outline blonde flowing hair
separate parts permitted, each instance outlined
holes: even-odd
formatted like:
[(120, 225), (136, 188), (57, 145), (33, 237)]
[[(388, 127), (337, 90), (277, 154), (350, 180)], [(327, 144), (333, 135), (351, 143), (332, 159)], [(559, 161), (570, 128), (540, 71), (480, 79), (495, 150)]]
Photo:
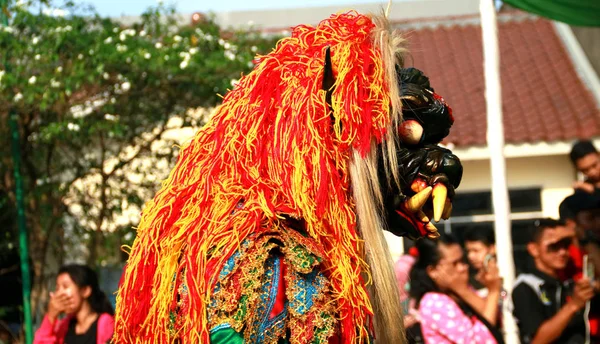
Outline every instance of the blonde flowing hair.
[[(386, 225), (384, 219), (380, 216), (383, 212), (383, 197), (381, 193), (381, 183), (399, 183), (396, 152), (399, 147), (399, 142), (396, 129), (398, 124), (402, 119), (402, 107), (398, 80), (396, 72), (396, 65), (403, 66), (403, 57), (406, 52), (405, 41), (398, 31), (391, 31), (389, 22), (385, 16), (371, 16), (376, 26), (372, 33), (375, 47), (380, 50), (385, 72), (385, 79), (389, 92), (391, 106), (390, 113), (391, 120), (386, 131), (386, 138), (379, 147), (373, 142), (370, 151), (364, 158), (355, 151), (350, 166), (350, 173), (356, 207), (357, 221), (360, 234), (364, 240), (366, 262), (370, 266), (372, 282), (368, 288), (372, 304), (375, 321), (376, 341), (380, 343), (406, 343), (405, 331), (397, 283), (393, 267), (393, 263), (383, 231)], [(387, 180), (380, 180), (378, 169), (378, 153), (381, 153)], [(387, 326), (393, 323), (397, 326)]]

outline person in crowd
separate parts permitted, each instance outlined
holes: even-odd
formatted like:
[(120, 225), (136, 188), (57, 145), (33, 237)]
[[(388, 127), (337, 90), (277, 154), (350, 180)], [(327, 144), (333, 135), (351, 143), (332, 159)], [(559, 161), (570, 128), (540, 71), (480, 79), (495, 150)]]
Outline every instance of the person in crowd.
[(487, 228), (473, 228), (466, 231), (464, 237), (465, 248), (467, 252), (467, 257), (470, 264), (477, 273), (483, 270), (490, 259), (495, 259), (496, 251), (494, 234), (493, 229), (485, 227)]
[[(584, 256), (588, 256), (588, 262), (593, 265), (594, 280), (597, 280), (600, 275), (600, 237), (598, 236), (600, 227), (600, 196), (583, 191), (577, 190), (574, 194), (565, 198), (560, 205), (559, 210), (561, 220), (565, 222), (565, 226), (575, 239), (569, 249), (570, 259), (566, 268), (559, 274), (560, 280), (579, 280), (583, 275), (583, 267)], [(588, 318), (590, 335), (594, 343), (600, 343), (600, 295), (596, 295), (591, 302), (591, 306)]]
[(413, 299), (409, 297), (410, 283), (410, 277), (409, 275), (412, 267), (416, 261), (418, 254), (416, 247), (412, 247), (407, 254), (402, 255), (395, 263), (394, 268), (400, 295), (400, 300), (402, 303), (404, 318), (404, 324), (406, 329), (414, 325), (419, 321), (418, 316), (418, 312), (415, 307)]
[(421, 331), (426, 343), (502, 343), (503, 339), (496, 326), (499, 319), (498, 306), (501, 289), (501, 279), (495, 262), (490, 262), (488, 269), (482, 277), (481, 282), (490, 290), (487, 299), (480, 298), (469, 284), (468, 266), (465, 260), (462, 248), (454, 237), (449, 235), (442, 235), (438, 241), (422, 240), (417, 241), (418, 257), (410, 273), (411, 281), (410, 295), (415, 299), (419, 312)]
[[(75, 344), (92, 343), (105, 344), (110, 342), (114, 329), (114, 311), (106, 295), (100, 290), (96, 273), (89, 267), (82, 265), (67, 265), (60, 268), (56, 282), (56, 290), (50, 293), (50, 299), (48, 310), (43, 319), (41, 326), (35, 335), (34, 344)], [(65, 317), (59, 318), (62, 314)]]
[(591, 300), (594, 295), (594, 290), (589, 279), (582, 278), (575, 282), (571, 281), (564, 282), (559, 279), (559, 273), (566, 267), (569, 260), (569, 248), (574, 238), (572, 233), (565, 226), (564, 222), (552, 219), (540, 219), (535, 221), (531, 229), (527, 250), (534, 260), (535, 268), (529, 273), (520, 274), (516, 281), (512, 294), (513, 312), (519, 328), (522, 344), (533, 343), (567, 343), (572, 344), (585, 343), (588, 336), (584, 311), (587, 301)]
[(559, 207), (559, 212), (561, 220), (565, 222), (565, 227), (575, 238), (574, 243), (570, 248), (570, 252), (571, 260), (567, 266), (564, 273), (566, 278), (577, 278), (581, 276), (583, 265), (583, 256), (587, 254), (590, 260), (594, 264), (595, 270), (595, 275), (600, 277), (600, 192), (596, 192), (592, 194), (577, 189), (574, 194), (567, 197), (562, 201)]
[(487, 228), (471, 228), (466, 231), (464, 237), (464, 244), (467, 254), (468, 261), (476, 277), (470, 282), (478, 289), (478, 293), (484, 297), (487, 293), (487, 289), (482, 286), (478, 281), (480, 275), (484, 273), (490, 261), (496, 259), (496, 254), (495, 239), (493, 229), (485, 227)]
[(584, 175), (585, 179), (584, 181), (579, 181), (574, 184), (574, 188), (583, 190), (589, 193), (593, 193), (595, 189), (600, 187), (600, 155), (592, 142), (583, 139), (582, 141), (578, 141), (574, 144), (570, 153), (570, 159), (576, 169)]

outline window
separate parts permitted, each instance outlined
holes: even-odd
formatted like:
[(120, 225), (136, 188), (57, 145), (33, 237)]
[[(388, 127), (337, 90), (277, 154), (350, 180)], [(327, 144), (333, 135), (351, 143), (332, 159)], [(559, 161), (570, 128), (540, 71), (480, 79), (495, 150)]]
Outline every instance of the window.
[[(457, 193), (453, 202), (453, 214), (452, 222), (457, 222), (458, 218), (480, 215), (491, 215), (493, 218), (493, 211), (491, 190), (479, 192)], [(521, 189), (509, 190), (509, 197), (511, 209), (511, 213), (534, 213), (541, 212), (541, 188), (534, 188), (532, 189)]]

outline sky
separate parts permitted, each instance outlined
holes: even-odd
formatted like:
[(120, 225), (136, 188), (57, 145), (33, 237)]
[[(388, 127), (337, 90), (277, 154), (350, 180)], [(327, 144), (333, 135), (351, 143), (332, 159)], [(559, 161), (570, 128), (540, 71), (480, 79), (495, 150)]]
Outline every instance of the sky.
[[(335, 5), (346, 5), (360, 3), (383, 3), (387, 4), (387, 0), (278, 0), (177, 0), (166, 0), (165, 3), (170, 4), (175, 4), (178, 11), (183, 13), (202, 12), (214, 12), (229, 11), (252, 10), (277, 9), (307, 7), (313, 7)], [(156, 5), (158, 0), (84, 0), (75, 2), (78, 3), (85, 2), (93, 5), (100, 14), (104, 16), (137, 15), (141, 14), (147, 7)]]

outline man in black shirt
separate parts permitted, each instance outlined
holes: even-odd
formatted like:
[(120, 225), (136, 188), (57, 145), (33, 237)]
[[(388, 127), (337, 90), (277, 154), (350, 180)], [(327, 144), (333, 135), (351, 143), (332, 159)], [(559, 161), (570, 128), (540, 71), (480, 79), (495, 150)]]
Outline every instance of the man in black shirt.
[(513, 313), (518, 323), (522, 343), (556, 343), (583, 344), (589, 336), (583, 311), (587, 303), (595, 294), (589, 279), (583, 278), (575, 282), (570, 281), (562, 282), (558, 279), (558, 274), (566, 265), (569, 259), (569, 254), (568, 250), (573, 240), (573, 233), (565, 228), (563, 222), (550, 219), (542, 219), (536, 221), (531, 229), (530, 238), (527, 248), (535, 263), (535, 268), (532, 272), (519, 275), (514, 287), (512, 295), (514, 309)]

